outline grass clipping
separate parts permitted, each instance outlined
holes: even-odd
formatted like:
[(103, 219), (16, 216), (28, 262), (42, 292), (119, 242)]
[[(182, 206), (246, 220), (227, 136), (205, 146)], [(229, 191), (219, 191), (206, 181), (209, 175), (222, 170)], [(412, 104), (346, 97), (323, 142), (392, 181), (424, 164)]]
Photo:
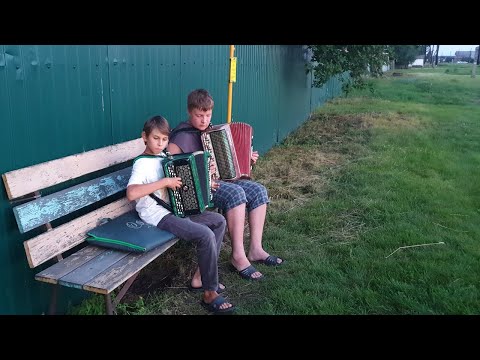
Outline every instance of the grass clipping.
[(345, 137), (356, 136), (352, 130), (367, 127), (366, 123), (359, 117), (345, 116), (329, 116), (324, 114), (314, 116), (288, 137), (280, 144), (272, 148), (264, 157), (260, 158), (252, 173), (254, 179), (267, 187), (271, 202), (268, 211), (287, 211), (295, 207), (300, 206), (306, 202), (313, 196), (319, 195), (327, 191), (330, 178), (338, 167), (348, 161), (353, 152), (351, 148), (344, 147)]

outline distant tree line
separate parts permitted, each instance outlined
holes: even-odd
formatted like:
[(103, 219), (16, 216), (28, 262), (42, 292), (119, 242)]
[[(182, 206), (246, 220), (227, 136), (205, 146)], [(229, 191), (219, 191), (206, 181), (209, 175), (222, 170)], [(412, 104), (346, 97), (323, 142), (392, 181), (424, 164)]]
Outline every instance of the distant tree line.
[(394, 63), (396, 68), (407, 68), (409, 64), (413, 63), (418, 56), (423, 55), (426, 62), (438, 64), (438, 57), (439, 45), (306, 45), (310, 55), (307, 65), (307, 72), (313, 71), (314, 75), (313, 86), (319, 87), (326, 83), (327, 80), (333, 76), (348, 73), (350, 76), (343, 78), (343, 89), (347, 94), (353, 88), (364, 88), (368, 84), (365, 80), (365, 76), (376, 77), (383, 75), (383, 66)]

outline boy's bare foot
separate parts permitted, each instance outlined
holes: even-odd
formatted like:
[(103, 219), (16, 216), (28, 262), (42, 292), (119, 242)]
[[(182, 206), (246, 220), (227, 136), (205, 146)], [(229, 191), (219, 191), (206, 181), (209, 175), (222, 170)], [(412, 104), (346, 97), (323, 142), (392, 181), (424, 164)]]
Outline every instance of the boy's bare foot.
[[(203, 289), (201, 281), (196, 281), (192, 280), (190, 286), (190, 290), (199, 290), (197, 291), (203, 290)], [(217, 292), (221, 293), (221, 292), (225, 291), (226, 287), (224, 284), (220, 283), (218, 285)]]
[[(216, 292), (214, 291), (205, 291), (203, 297), (203, 303), (207, 306), (209, 310), (215, 312), (215, 308), (217, 310), (224, 310), (232, 308), (233, 306), (232, 304), (228, 302), (221, 296)], [(219, 300), (221, 300), (221, 304), (218, 304)]]
[(249, 252), (248, 256), (248, 260), (252, 262), (260, 262), (265, 264), (266, 265), (278, 265), (282, 264), (283, 260), (279, 257), (275, 256), (272, 256), (262, 249), (262, 250), (255, 252)]
[[(232, 258), (231, 261), (232, 266), (236, 269), (239, 273), (248, 268), (252, 265), (251, 264), (245, 257), (245, 260), (237, 261), (236, 260)], [(263, 277), (262, 273), (258, 271), (257, 271), (247, 275), (252, 279), (257, 279)]]

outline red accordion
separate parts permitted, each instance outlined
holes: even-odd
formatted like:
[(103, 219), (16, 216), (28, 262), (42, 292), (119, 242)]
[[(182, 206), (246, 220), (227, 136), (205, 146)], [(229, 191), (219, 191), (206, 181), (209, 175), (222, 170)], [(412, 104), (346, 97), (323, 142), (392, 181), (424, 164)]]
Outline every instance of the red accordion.
[(238, 122), (226, 124), (212, 126), (203, 132), (201, 136), (202, 143), (204, 150), (209, 152), (211, 156), (209, 160), (209, 168), (212, 179), (231, 180), (236, 180), (242, 178), (250, 179), (251, 169), (251, 161), (252, 147), (253, 129), (249, 124)]

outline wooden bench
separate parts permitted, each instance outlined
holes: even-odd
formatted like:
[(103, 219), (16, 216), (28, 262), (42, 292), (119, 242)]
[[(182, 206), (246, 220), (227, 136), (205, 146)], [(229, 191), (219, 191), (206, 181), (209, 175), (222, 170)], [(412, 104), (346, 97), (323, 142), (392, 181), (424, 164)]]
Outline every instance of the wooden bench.
[[(142, 153), (145, 145), (142, 138), (50, 161), (2, 174), (8, 197), (12, 202), (13, 210), (20, 232), (25, 233), (39, 228), (45, 231), (23, 242), (28, 263), (32, 269), (53, 259), (57, 261), (35, 275), (35, 280), (53, 284), (49, 313), (56, 313), (57, 292), (60, 286), (65, 286), (105, 295), (106, 314), (113, 314), (117, 306), (142, 269), (178, 241), (176, 237), (149, 252), (139, 253), (113, 250), (90, 245), (86, 242), (87, 232), (98, 225), (101, 219), (114, 218), (131, 211), (135, 212), (134, 203), (127, 200), (125, 196), (125, 190), (130, 176), (132, 159)], [(118, 291), (113, 301), (111, 295), (118, 287)]]

